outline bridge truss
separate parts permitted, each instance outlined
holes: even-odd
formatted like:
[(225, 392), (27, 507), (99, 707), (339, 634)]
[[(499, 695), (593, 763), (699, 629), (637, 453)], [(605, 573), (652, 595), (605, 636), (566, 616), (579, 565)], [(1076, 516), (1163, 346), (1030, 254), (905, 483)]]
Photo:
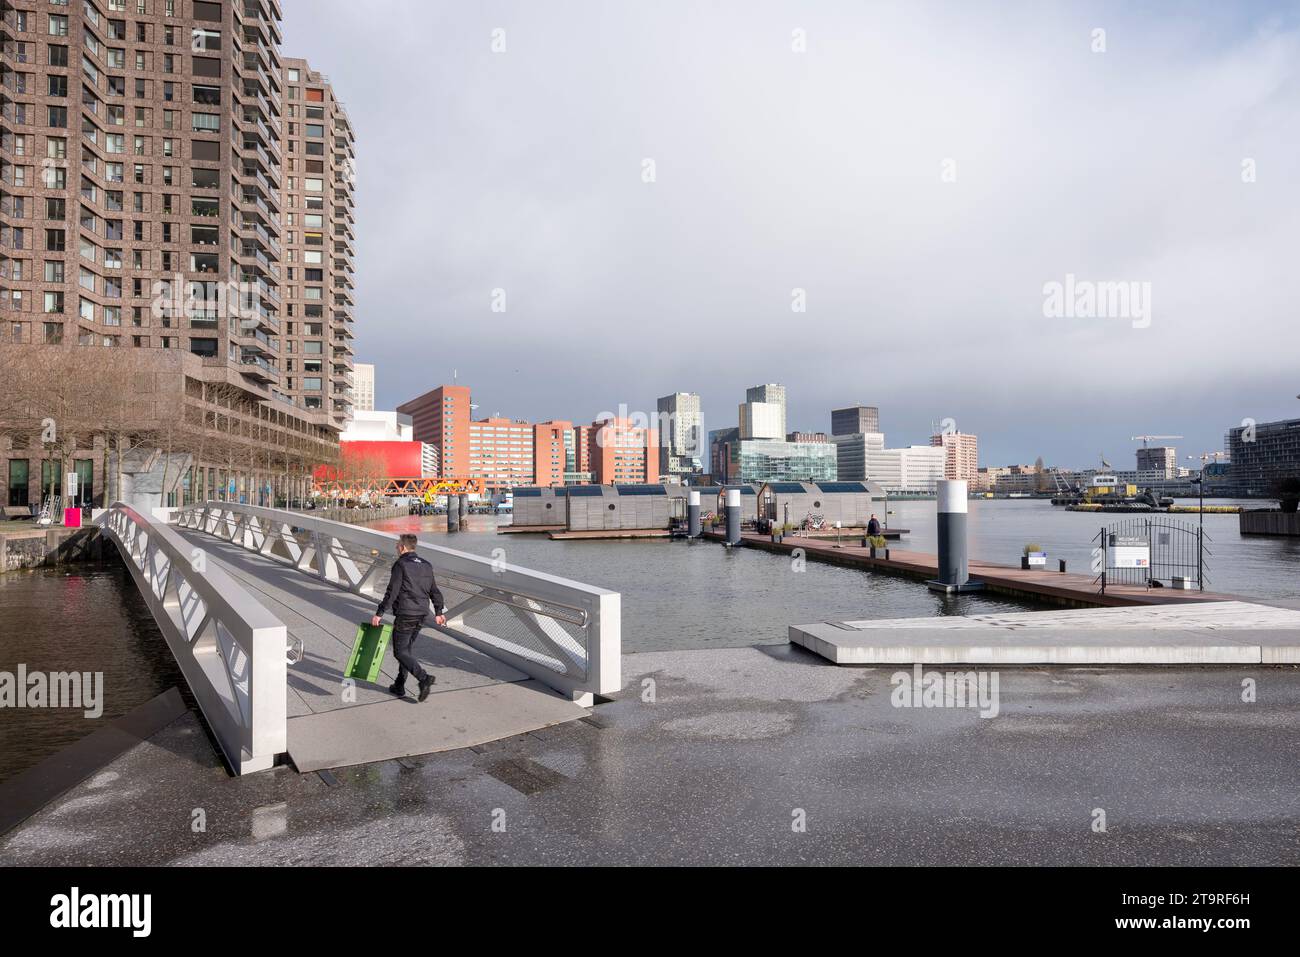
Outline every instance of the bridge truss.
[(342, 478), (319, 478), (312, 481), (315, 492), (327, 498), (354, 499), (385, 497), (405, 497), (416, 498), (431, 504), (437, 497), (467, 494), (481, 494), (485, 487), (481, 478), (390, 478), (368, 479)]

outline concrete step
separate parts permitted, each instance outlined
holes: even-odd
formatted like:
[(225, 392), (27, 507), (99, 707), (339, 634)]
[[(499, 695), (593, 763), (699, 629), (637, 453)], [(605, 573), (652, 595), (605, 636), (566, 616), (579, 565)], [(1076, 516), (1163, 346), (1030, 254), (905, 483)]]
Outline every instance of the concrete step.
[(968, 617), (827, 622), (789, 626), (789, 640), (839, 665), (957, 664), (1018, 665), (1058, 664), (1155, 665), (1300, 664), (1300, 611), (1245, 602), (1216, 602), (1199, 605), (1098, 609), (999, 614)]

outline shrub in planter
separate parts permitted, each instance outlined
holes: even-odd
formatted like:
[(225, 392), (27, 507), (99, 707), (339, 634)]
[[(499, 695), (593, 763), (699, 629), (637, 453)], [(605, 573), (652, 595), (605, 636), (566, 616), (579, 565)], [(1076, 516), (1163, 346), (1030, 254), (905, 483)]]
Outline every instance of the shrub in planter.
[(1042, 564), (1045, 564), (1045, 553), (1039, 543), (1029, 543), (1024, 546), (1021, 563), (1022, 570), (1028, 570), (1032, 567), (1031, 562), (1031, 557), (1042, 557), (1044, 560)]

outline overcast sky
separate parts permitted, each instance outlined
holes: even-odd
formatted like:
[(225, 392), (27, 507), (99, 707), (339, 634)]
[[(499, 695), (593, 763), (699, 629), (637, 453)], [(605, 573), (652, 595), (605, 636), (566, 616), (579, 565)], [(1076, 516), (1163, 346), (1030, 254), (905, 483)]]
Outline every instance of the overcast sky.
[[(655, 397), (679, 390), (702, 394), (706, 430), (734, 425), (746, 385), (778, 380), (790, 390), (790, 429), (829, 430), (829, 409), (858, 402), (878, 405), (889, 446), (927, 443), (931, 425), (947, 418), (980, 438), (982, 465), (1030, 461), (1040, 454), (1051, 464), (1133, 466), (1133, 434), (1183, 433), (1179, 454), (1218, 450), (1231, 425), (1300, 416), (1300, 17), (1295, 4), (1201, 3), (1125, 5), (1088, 3), (634, 2), (627, 0), (484, 2), (285, 0), (285, 54), (305, 57), (329, 76), (353, 118), (358, 140), (357, 359), (377, 364), (377, 407), (390, 408), (459, 374), (483, 414), (589, 422), (600, 411), (653, 410)], [(1150, 284), (1149, 314), (1086, 318), (1045, 315), (1045, 285), (1075, 281)], [(492, 312), (495, 289), (505, 290), (505, 313)], [(804, 290), (806, 312), (794, 312), (795, 290)]]

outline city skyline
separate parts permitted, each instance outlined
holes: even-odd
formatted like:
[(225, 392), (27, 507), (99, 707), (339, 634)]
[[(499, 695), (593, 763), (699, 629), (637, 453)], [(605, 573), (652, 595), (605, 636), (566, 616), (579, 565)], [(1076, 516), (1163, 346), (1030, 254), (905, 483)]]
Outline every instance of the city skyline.
[[(890, 445), (903, 448), (926, 446), (944, 433), (978, 440), (978, 468), (998, 468), (1033, 464), (1041, 457), (1045, 468), (1067, 471), (1107, 470), (1140, 471), (1147, 467), (1141, 464), (1143, 451), (1169, 453), (1169, 469), (1197, 469), (1200, 453), (1192, 453), (1193, 445), (1181, 437), (1174, 441), (1146, 446), (1139, 440), (1156, 436), (1125, 436), (1115, 452), (1105, 452), (1084, 461), (1055, 461), (1040, 453), (1015, 458), (993, 459), (986, 454), (984, 434), (976, 429), (957, 429), (953, 420), (947, 423), (934, 418), (916, 434), (902, 429), (890, 431)], [(666, 412), (661, 405), (665, 397), (688, 396), (698, 399), (700, 394), (686, 390), (678, 390), (642, 406), (623, 406), (613, 414), (606, 410), (596, 413), (580, 412), (576, 415), (557, 415), (548, 410), (497, 410), (485, 414), (483, 403), (474, 402), (474, 411), (467, 421), (481, 422), (497, 420), (538, 425), (555, 422), (583, 422), (611, 415), (633, 417), (640, 421), (662, 424)], [(739, 420), (720, 425), (710, 418), (707, 407), (697, 400), (695, 405), (700, 423), (702, 469), (709, 472), (709, 433), (740, 429)], [(834, 412), (844, 408), (822, 410), (827, 424), (814, 427), (791, 420), (788, 434), (802, 433), (832, 435), (830, 424)], [(1235, 424), (1224, 428), (1215, 452), (1223, 452), (1222, 462), (1229, 457), (1224, 440), (1230, 431), (1239, 430), (1244, 426)], [(886, 415), (892, 414), (888, 406), (881, 404), (870, 411)], [(422, 395), (442, 388), (457, 387), (448, 383), (423, 390)], [(458, 386), (467, 394), (476, 387), (472, 384)], [(394, 406), (398, 408), (414, 401), (413, 397)], [(750, 393), (759, 387), (751, 386), (740, 391)], [(717, 417), (726, 419), (729, 413), (723, 412)], [(376, 376), (376, 382), (383, 378), (381, 370)], [(669, 448), (665, 437), (662, 448)], [(729, 418), (738, 419), (733, 412)]]
[[(920, 443), (944, 417), (979, 435), (986, 462), (1049, 460), (1079, 466), (1130, 457), (1130, 434), (1182, 433), (1180, 455), (1218, 450), (1229, 427), (1295, 416), (1295, 379), (1284, 351), (1257, 347), (1287, 334), (1288, 236), (1298, 199), (1289, 159), (1297, 126), (1293, 99), (1276, 95), (1296, 82), (1296, 17), (1279, 8), (1201, 6), (1197, 22), (1170, 15), (1177, 7), (984, 11), (943, 4), (866, 12), (844, 3), (796, 13), (772, 4), (722, 5), (681, 15), (580, 4), (546, 12), (511, 3), (470, 10), (397, 3), (387, 17), (324, 1), (286, 8), (286, 44), (325, 62), (357, 123), (365, 217), (358, 225), (358, 351), (383, 369), (378, 402), (388, 408), (459, 371), (495, 410), (542, 408), (575, 421), (621, 404), (651, 410), (656, 397), (676, 388), (700, 393), (708, 429), (753, 381), (780, 380), (790, 388), (789, 427), (825, 430), (827, 409), (862, 400), (887, 407), (891, 433)], [(1151, 284), (1145, 319), (1046, 317), (1045, 287), (1079, 281)], [(358, 44), (390, 51), (379, 65), (350, 56)], [(388, 25), (404, 19), (430, 27), (393, 34)], [(393, 90), (424, 90), (416, 110)], [(584, 357), (578, 383), (569, 376), (577, 343)], [(791, 313), (794, 289), (804, 290), (807, 312)], [(793, 30), (806, 31), (806, 52), (791, 51)], [(1095, 29), (1105, 28), (1105, 52), (1093, 51)], [(653, 160), (654, 182), (643, 182), (643, 160)], [(941, 179), (951, 158), (956, 181)], [(491, 311), (501, 289), (505, 313)]]

